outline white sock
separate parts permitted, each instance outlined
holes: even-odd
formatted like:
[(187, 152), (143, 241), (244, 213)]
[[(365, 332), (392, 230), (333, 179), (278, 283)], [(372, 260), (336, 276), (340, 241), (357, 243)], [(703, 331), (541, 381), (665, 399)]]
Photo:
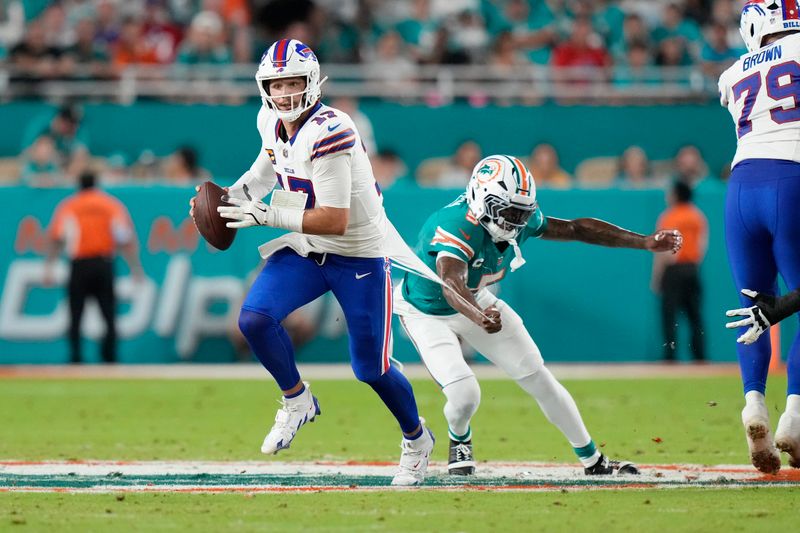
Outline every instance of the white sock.
[(287, 398), (284, 396), (285, 401), (289, 405), (295, 405), (299, 404), (308, 403), (310, 399), (310, 394), (309, 387), (304, 385), (303, 391), (295, 396), (291, 398)]
[(794, 394), (787, 396), (786, 408), (786, 412), (794, 414), (800, 416), (800, 395)]
[(601, 454), (596, 448), (583, 422), (575, 401), (567, 390), (560, 384), (546, 367), (542, 367), (539, 371), (518, 381), (519, 385), (535, 399), (548, 420), (560, 430), (571, 444), (584, 466), (591, 466), (596, 463)]
[(760, 406), (766, 406), (764, 394), (757, 391), (748, 391), (745, 395), (745, 401), (748, 406), (756, 404)]
[(742, 422), (746, 425), (754, 418), (764, 418), (769, 419), (769, 412), (765, 400), (764, 394), (756, 391), (750, 391), (745, 394), (745, 406), (742, 411)]
[(444, 414), (449, 426), (450, 438), (457, 441), (465, 442), (471, 439), (470, 420), (477, 410), (480, 403), (481, 391), (475, 376), (471, 376), (450, 384), (442, 388), (447, 400), (444, 409)]

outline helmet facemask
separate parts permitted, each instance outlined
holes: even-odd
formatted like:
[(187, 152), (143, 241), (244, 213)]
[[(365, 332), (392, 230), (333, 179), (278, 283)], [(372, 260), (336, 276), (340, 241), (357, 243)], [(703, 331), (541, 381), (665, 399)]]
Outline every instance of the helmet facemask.
[(512, 203), (494, 195), (489, 195), (484, 199), (485, 209), (485, 214), (480, 221), (492, 237), (495, 242), (504, 241), (509, 241), (516, 238), (527, 225), (528, 221), (537, 208), (537, 203), (526, 205)]
[[(317, 98), (311, 99), (310, 89), (312, 82), (313, 73), (303, 75), (293, 75), (257, 78), (263, 102), (267, 107), (275, 112), (281, 120), (292, 122), (297, 120), (302, 114), (316, 103)], [(270, 93), (270, 85), (271, 81), (279, 79), (291, 79), (293, 78), (301, 78), (305, 80), (305, 85), (302, 91), (295, 93), (273, 96)], [(291, 106), (290, 110), (281, 110), (274, 101), (277, 98), (286, 98), (290, 100)], [(297, 105), (294, 104), (298, 96), (301, 97)]]

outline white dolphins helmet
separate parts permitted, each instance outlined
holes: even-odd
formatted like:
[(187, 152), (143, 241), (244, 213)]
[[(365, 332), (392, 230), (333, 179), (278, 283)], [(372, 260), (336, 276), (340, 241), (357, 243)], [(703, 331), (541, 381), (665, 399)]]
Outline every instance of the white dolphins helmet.
[(473, 215), (489, 233), (495, 242), (515, 240), (537, 208), (535, 183), (531, 174), (518, 158), (504, 155), (492, 155), (481, 160), (474, 168), (466, 191), (466, 198)]
[[(320, 67), (316, 55), (306, 44), (294, 39), (281, 39), (271, 45), (263, 55), (255, 76), (264, 105), (275, 112), (280, 119), (291, 122), (297, 120), (303, 112), (312, 107), (319, 99), (321, 95), (321, 86), (325, 79), (320, 80)], [(289, 111), (282, 111), (276, 107), (269, 93), (269, 82), (274, 79), (281, 78), (292, 78), (303, 77), (306, 81), (306, 86), (302, 92), (283, 96), (294, 96), (303, 95), (297, 108), (293, 106)]]
[(740, 33), (750, 53), (761, 48), (764, 37), (777, 33), (788, 31), (800, 31), (800, 7), (797, 0), (749, 0), (743, 7), (740, 22)]

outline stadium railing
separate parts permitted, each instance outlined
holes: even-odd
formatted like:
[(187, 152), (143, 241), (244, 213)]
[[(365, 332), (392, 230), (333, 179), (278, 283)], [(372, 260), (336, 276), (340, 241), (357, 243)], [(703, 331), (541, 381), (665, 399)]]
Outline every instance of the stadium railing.
[[(588, 100), (611, 103), (634, 103), (704, 101), (716, 96), (716, 81), (697, 67), (651, 67), (635, 70), (625, 67), (599, 68), (555, 68), (544, 66), (507, 67), (487, 66), (410, 66), (404, 70), (390, 64), (323, 64), (323, 75), (330, 77), (325, 86), (326, 95), (333, 97), (381, 98), (393, 100), (449, 102), (456, 99), (509, 99), (536, 103), (538, 99)], [(255, 65), (176, 65), (165, 66), (129, 66), (109, 77), (101, 78), (93, 77), (91, 67), (76, 68), (68, 77), (34, 78), (11, 65), (0, 66), (0, 97), (5, 101), (34, 96), (50, 99), (87, 98), (129, 103), (141, 98), (179, 99), (250, 98), (255, 96), (253, 84)]]

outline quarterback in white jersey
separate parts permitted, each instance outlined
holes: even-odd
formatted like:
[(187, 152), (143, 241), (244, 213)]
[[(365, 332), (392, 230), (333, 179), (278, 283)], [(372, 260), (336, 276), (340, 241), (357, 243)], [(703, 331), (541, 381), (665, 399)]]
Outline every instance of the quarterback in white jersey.
[(738, 144), (726, 195), (725, 228), (729, 262), (739, 294), (740, 308), (729, 312), (729, 316), (747, 316), (727, 325), (739, 329), (737, 349), (744, 387), (745, 404), (742, 415), (751, 461), (756, 468), (765, 473), (776, 473), (782, 464), (778, 449), (788, 453), (790, 466), (800, 467), (800, 335), (795, 339), (787, 358), (788, 381), (786, 410), (780, 418), (773, 441), (764, 394), (771, 354), (769, 335), (760, 336), (770, 326), (758, 304), (773, 302), (778, 294), (777, 277), (779, 273), (791, 290), (800, 287), (800, 131), (800, 33), (800, 7), (797, 0), (749, 0), (742, 9), (740, 32), (749, 51), (721, 75), (719, 85), (721, 102), (731, 113), (736, 129)]
[[(230, 195), (245, 199), (243, 188), (246, 184), (251, 195), (263, 197), (278, 183), (283, 190), (305, 195), (304, 209), (327, 207), (349, 210), (347, 225), (341, 234), (301, 234), (310, 251), (356, 257), (383, 257), (382, 248), (376, 245), (385, 237), (387, 225), (382, 196), (374, 178), (366, 150), (351, 118), (343, 112), (325, 105), (318, 101), (303, 115), (298, 128), (291, 137), (287, 137), (283, 121), (266, 107), (262, 107), (258, 114), (257, 125), (262, 141), (262, 149), (252, 167), (230, 190)], [(352, 179), (341, 179), (348, 175)]]
[[(268, 261), (249, 291), (242, 306), (238, 324), (255, 355), (276, 380), (283, 393), (283, 405), (262, 445), (262, 453), (275, 453), (289, 447), (300, 427), (321, 413), (319, 403), (301, 378), (295, 363), (292, 345), (281, 322), (290, 312), (332, 290), (345, 315), (350, 339), (351, 361), (356, 378), (370, 385), (396, 418), (403, 433), (400, 467), (391, 484), (416, 485), (423, 481), (434, 440), (420, 418), (411, 386), (405, 377), (389, 363), (391, 344), (392, 289), (389, 258), (385, 256), (385, 239), (389, 225), (363, 143), (349, 115), (320, 103), (321, 83), (318, 60), (310, 48), (297, 40), (283, 39), (273, 44), (262, 57), (256, 78), (263, 103), (257, 120), (262, 146), (252, 167), (229, 189), (227, 200), (231, 205), (218, 208), (230, 227), (269, 226), (292, 231), (259, 249)], [(273, 192), (270, 206), (261, 201), (278, 183), (283, 190)]]

